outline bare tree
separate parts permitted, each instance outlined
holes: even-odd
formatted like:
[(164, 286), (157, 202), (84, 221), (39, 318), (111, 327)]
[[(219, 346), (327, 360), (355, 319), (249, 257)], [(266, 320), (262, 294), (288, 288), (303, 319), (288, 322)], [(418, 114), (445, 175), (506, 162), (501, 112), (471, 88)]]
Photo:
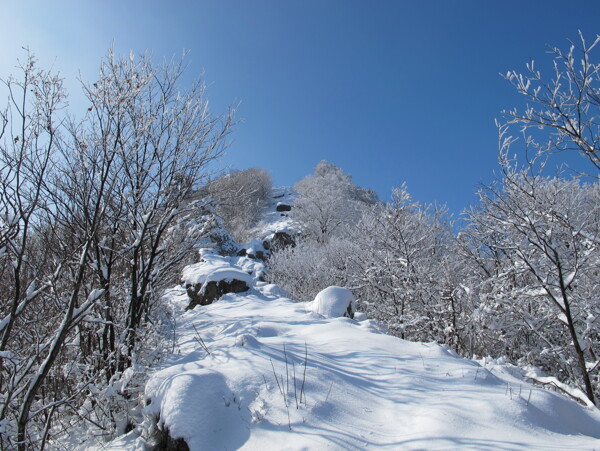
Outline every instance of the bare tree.
[[(195, 215), (197, 203), (190, 200), (190, 193), (204, 182), (211, 164), (221, 153), (232, 125), (233, 111), (218, 117), (210, 115), (201, 80), (185, 91), (180, 89), (183, 61), (155, 65), (148, 56), (117, 58), (111, 50), (102, 63), (98, 80), (83, 87), (90, 105), (86, 116), (81, 122), (59, 115), (65, 95), (59, 78), (36, 68), (32, 56), (22, 66), (21, 80), (6, 80), (10, 103), (0, 116), (0, 296), (0, 420), (3, 430), (0, 447), (44, 447), (61, 428), (52, 418), (68, 411), (110, 433), (115, 427), (112, 413), (114, 399), (106, 398), (133, 363), (147, 334), (144, 327), (155, 319), (151, 311), (170, 272), (188, 254), (186, 232), (179, 235), (172, 230), (182, 226), (181, 219)], [(86, 397), (92, 397), (94, 402), (82, 410)], [(129, 396), (121, 390), (124, 401)]]
[[(3, 115), (2, 142), (0, 150), (1, 172), (1, 202), (5, 219), (2, 225), (3, 271), (9, 269), (2, 281), (2, 313), (0, 350), (2, 354), (1, 381), (3, 395), (0, 418), (7, 422), (15, 435), (7, 434), (2, 436), (2, 446), (16, 445), (18, 449), (25, 449), (31, 441), (44, 440), (47, 430), (28, 436), (27, 425), (45, 415), (47, 425), (56, 406), (66, 403), (70, 396), (60, 389), (53, 392), (50, 403), (40, 392), (43, 387), (48, 388), (48, 378), (64, 348), (67, 338), (98, 298), (99, 291), (83, 289), (91, 242), (89, 238), (63, 252), (59, 252), (59, 247), (47, 248), (45, 238), (52, 228), (59, 225), (59, 216), (66, 217), (69, 213), (60, 208), (58, 192), (53, 191), (52, 179), (59, 167), (62, 120), (59, 114), (65, 97), (60, 78), (37, 68), (33, 57), (29, 56), (21, 66), (22, 79), (9, 79), (5, 82), (9, 95), (9, 103)], [(98, 196), (88, 198), (93, 209), (89, 229), (92, 233), (102, 215), (99, 205), (103, 192)]]
[[(600, 170), (600, 66), (591, 59), (592, 50), (600, 43), (600, 35), (596, 36), (592, 43), (588, 44), (580, 32), (578, 44), (572, 43), (566, 52), (558, 48), (552, 48), (550, 52), (554, 57), (554, 75), (548, 80), (536, 67), (533, 60), (528, 64), (526, 73), (522, 74), (511, 70), (504, 76), (518, 91), (526, 97), (528, 104), (525, 110), (521, 112), (516, 109), (504, 112), (509, 125), (518, 125), (525, 134), (528, 148), (533, 153), (533, 157), (562, 151), (577, 152), (591, 163), (596, 170)], [(534, 138), (539, 134), (539, 128), (548, 133), (538, 141)]]
[(487, 311), (489, 315), (485, 320), (489, 328), (497, 330), (497, 338), (507, 345), (506, 351), (516, 359), (524, 358), (547, 369), (555, 376), (579, 385), (591, 403), (596, 403), (598, 385), (597, 342), (598, 333), (597, 312), (594, 300), (599, 288), (597, 280), (597, 268), (600, 261), (600, 219), (599, 200), (600, 188), (598, 183), (585, 184), (579, 179), (548, 178), (532, 173), (531, 166), (519, 170), (507, 156), (512, 139), (502, 139), (501, 159), (503, 175), (499, 183), (480, 192), (481, 206), (469, 212), (470, 231), (478, 230), (481, 241), (474, 246), (495, 250), (486, 270), (489, 290), (482, 293), (480, 311)]
[[(96, 251), (99, 258), (96, 262), (100, 277), (110, 277), (112, 273), (109, 263), (124, 262), (128, 278), (127, 297), (126, 345), (130, 357), (134, 347), (136, 331), (150, 307), (154, 290), (158, 289), (167, 269), (173, 266), (180, 257), (162, 247), (162, 242), (169, 228), (194, 205), (188, 201), (191, 192), (198, 187), (208, 175), (208, 165), (220, 156), (232, 126), (233, 110), (224, 116), (210, 116), (205, 95), (205, 86), (199, 79), (187, 91), (181, 91), (179, 85), (183, 70), (183, 61), (154, 65), (148, 56), (117, 58), (111, 51), (102, 63), (99, 80), (84, 87), (91, 109), (81, 136), (74, 129), (75, 143), (82, 143), (88, 149), (97, 148), (101, 159), (115, 156), (114, 183), (120, 194), (119, 199), (111, 199), (113, 216), (108, 223), (106, 236), (98, 237)], [(105, 243), (115, 235), (115, 230), (110, 231), (111, 226), (117, 226), (121, 242), (111, 246)]]
[(256, 168), (251, 168), (245, 170), (233, 171), (223, 175), (208, 183), (206, 194), (215, 201), (216, 212), (223, 220), (226, 227), (239, 242), (243, 242), (252, 238), (247, 232), (256, 224), (271, 193), (272, 185), (269, 174), (264, 170)]

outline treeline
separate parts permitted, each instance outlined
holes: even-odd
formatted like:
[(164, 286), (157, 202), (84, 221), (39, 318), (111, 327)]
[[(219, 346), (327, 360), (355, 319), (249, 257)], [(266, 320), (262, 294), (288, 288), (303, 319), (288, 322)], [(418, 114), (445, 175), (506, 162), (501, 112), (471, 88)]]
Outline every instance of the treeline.
[[(466, 210), (454, 224), (444, 208), (414, 202), (405, 186), (395, 189), (390, 203), (378, 202), (371, 192), (356, 187), (340, 169), (323, 161), (296, 186), (299, 196), (291, 213), (303, 230), (295, 245), (274, 253), (268, 263), (270, 281), (282, 285), (294, 298), (308, 301), (328, 285), (351, 287), (367, 315), (383, 322), (391, 333), (405, 339), (445, 343), (464, 356), (504, 357), (529, 371), (531, 378), (563, 388), (563, 382), (582, 391), (567, 390), (568, 394), (587, 404), (597, 404), (600, 393), (600, 236), (600, 126), (598, 120), (600, 112), (600, 65), (590, 62), (590, 52), (599, 40), (588, 46), (582, 38), (580, 47), (571, 47), (567, 53), (554, 49), (556, 74), (547, 82), (531, 63), (525, 76), (511, 71), (506, 77), (531, 103), (524, 113), (514, 110), (505, 113), (506, 122), (498, 125), (500, 174), (496, 181), (479, 191), (479, 204)], [(561, 152), (579, 154), (592, 170), (586, 175), (567, 170), (562, 176), (546, 176), (548, 161)], [(523, 133), (527, 151), (524, 165), (509, 156), (514, 140), (508, 133), (514, 126)], [(541, 379), (534, 368), (539, 368), (555, 379)]]
[(0, 449), (41, 449), (69, 436), (71, 429), (82, 425), (107, 436), (132, 428), (130, 417), (139, 407), (140, 378), (161, 352), (157, 334), (161, 326), (160, 289), (177, 282), (178, 268), (192, 258), (199, 239), (208, 235), (215, 207), (196, 192), (207, 184), (211, 163), (221, 154), (233, 122), (233, 110), (219, 117), (210, 114), (201, 79), (182, 91), (182, 61), (154, 65), (148, 56), (119, 58), (110, 51), (102, 61), (97, 80), (82, 85), (87, 103), (85, 111), (67, 113), (67, 96), (60, 77), (38, 68), (32, 55), (21, 64), (19, 75), (3, 80), (9, 103), (0, 115)]

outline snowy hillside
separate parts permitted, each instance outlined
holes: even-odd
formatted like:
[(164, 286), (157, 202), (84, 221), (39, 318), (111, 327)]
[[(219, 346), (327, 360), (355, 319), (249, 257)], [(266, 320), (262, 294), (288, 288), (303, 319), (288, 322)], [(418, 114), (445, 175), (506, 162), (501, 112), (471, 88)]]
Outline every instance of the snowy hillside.
[[(185, 312), (188, 300), (184, 289), (176, 288), (167, 294), (178, 312), (175, 351), (168, 365), (152, 377), (147, 387), (148, 414), (160, 414), (161, 426), (168, 429), (173, 437), (185, 438), (191, 449), (361, 449), (369, 447), (385, 447), (392, 449), (595, 449), (600, 437), (600, 414), (543, 389), (535, 388), (509, 375), (501, 368), (483, 367), (435, 344), (411, 343), (380, 333), (370, 321), (358, 322), (345, 318), (326, 319), (306, 311), (306, 306), (272, 294), (273, 286), (259, 284), (249, 295), (228, 295), (212, 305)], [(203, 341), (210, 354), (200, 345)]]
[[(204, 250), (204, 262), (185, 268), (186, 279), (204, 283), (216, 274), (248, 274), (249, 292), (227, 294), (213, 304), (186, 310), (190, 302), (184, 285), (176, 287), (165, 293), (165, 301), (172, 307), (175, 328), (165, 340), (172, 340), (172, 353), (150, 378), (145, 394), (147, 424), (142, 432), (145, 439), (156, 440), (167, 435), (180, 446), (182, 438), (192, 450), (273, 449), (429, 449), (515, 450), (598, 449), (600, 445), (600, 412), (595, 408), (586, 408), (563, 396), (531, 385), (518, 376), (516, 369), (493, 362), (479, 363), (459, 357), (448, 348), (432, 343), (413, 343), (384, 334), (377, 324), (357, 314), (354, 319), (325, 317), (314, 313), (311, 305), (290, 300), (279, 287), (260, 281), (261, 265), (248, 257), (221, 257)], [(262, 239), (280, 230), (289, 230), (289, 220), (271, 207), (269, 214), (257, 236)], [(109, 449), (143, 449), (144, 443), (137, 430), (114, 442)]]

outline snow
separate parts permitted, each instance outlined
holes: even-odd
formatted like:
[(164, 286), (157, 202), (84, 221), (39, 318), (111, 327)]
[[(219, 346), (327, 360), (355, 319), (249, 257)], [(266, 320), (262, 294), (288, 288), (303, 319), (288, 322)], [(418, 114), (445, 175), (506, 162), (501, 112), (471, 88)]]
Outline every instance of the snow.
[(178, 367), (165, 379), (159, 379), (162, 386), (156, 389), (150, 385), (149, 391), (157, 394), (148, 410), (161, 415), (161, 424), (168, 429), (172, 437), (184, 437), (191, 449), (236, 449), (244, 443), (247, 433), (244, 421), (248, 421), (249, 414), (240, 410), (237, 398), (228, 385), (225, 376), (219, 372), (207, 369), (194, 365), (189, 365), (183, 371)]
[[(280, 296), (274, 285), (257, 282), (249, 294), (227, 294), (213, 304), (185, 312), (188, 301), (184, 287), (171, 289), (165, 296), (176, 315), (175, 346), (173, 354), (151, 377), (146, 387), (146, 416), (158, 419), (158, 426), (169, 431), (173, 438), (184, 438), (192, 450), (209, 449), (310, 449), (355, 450), (368, 448), (397, 449), (591, 449), (597, 446), (600, 435), (600, 412), (594, 407), (584, 407), (561, 395), (533, 386), (500, 364), (483, 366), (476, 362), (461, 358), (448, 348), (432, 343), (413, 343), (380, 333), (377, 323), (367, 320), (359, 322), (347, 318), (315, 316), (305, 305)], [(344, 289), (338, 288), (330, 291), (340, 300)], [(131, 447), (123, 445), (122, 449), (135, 449), (139, 442), (133, 440)]]
[(15, 359), (15, 355), (12, 352), (8, 351), (0, 351), (0, 359), (12, 360)]
[(346, 288), (334, 286), (330, 286), (319, 292), (310, 306), (311, 310), (315, 313), (330, 318), (341, 317), (347, 315), (348, 306), (352, 306), (352, 311), (354, 311), (355, 300), (351, 291)]
[(539, 374), (539, 371), (535, 368), (530, 368), (525, 374), (526, 377), (537, 382), (541, 384), (552, 385), (566, 393), (574, 399), (578, 400), (585, 404), (589, 407), (593, 407), (593, 404), (585, 394), (583, 391), (577, 388), (573, 388), (561, 382), (555, 377), (547, 376)]
[[(600, 411), (594, 407), (581, 405), (561, 394), (531, 385), (526, 378), (535, 376), (497, 360), (473, 361), (459, 357), (452, 349), (433, 343), (413, 343), (382, 333), (382, 326), (360, 313), (352, 319), (341, 316), (352, 299), (350, 291), (340, 287), (327, 287), (311, 304), (294, 302), (281, 287), (257, 280), (264, 270), (262, 262), (245, 257), (223, 257), (203, 249), (201, 262), (184, 269), (183, 282), (203, 284), (221, 277), (251, 277), (251, 288), (247, 293), (228, 294), (211, 304), (186, 311), (189, 301), (184, 284), (167, 291), (163, 299), (172, 310), (174, 331), (167, 331), (173, 350), (149, 378), (144, 394), (146, 424), (102, 449), (143, 450), (145, 437), (152, 445), (152, 434), (157, 427), (168, 431), (172, 438), (184, 438), (191, 450), (212, 449), (362, 450), (371, 449), (561, 450), (597, 449), (600, 437)], [(293, 230), (289, 218), (273, 212), (276, 201), (292, 203), (293, 192), (279, 188), (263, 223), (256, 230), (257, 240), (243, 247), (259, 249), (264, 240), (278, 231)]]
[(254, 282), (254, 277), (250, 274), (263, 269), (262, 264), (247, 262), (241, 264), (237, 264), (241, 259), (238, 257), (226, 257), (215, 254), (211, 251), (203, 250), (201, 254), (202, 262), (187, 266), (183, 271), (182, 276), (182, 280), (185, 285), (201, 285), (201, 293), (210, 281), (226, 281), (239, 280), (244, 282), (250, 287)]
[(79, 447), (78, 450), (95, 451), (121, 451), (125, 450), (134, 451), (148, 451), (144, 441), (135, 430), (130, 432), (116, 439), (107, 444), (105, 443), (92, 446)]
[(294, 189), (289, 187), (274, 187), (272, 190), (272, 198), (270, 203), (266, 206), (263, 214), (263, 218), (255, 228), (251, 231), (253, 236), (258, 238), (242, 247), (254, 247), (256, 250), (262, 248), (262, 242), (266, 239), (271, 239), (276, 232), (284, 232), (290, 235), (294, 235), (299, 232), (298, 228), (293, 223), (287, 214), (276, 211), (276, 207), (282, 204), (289, 205), (293, 205), (297, 195)]

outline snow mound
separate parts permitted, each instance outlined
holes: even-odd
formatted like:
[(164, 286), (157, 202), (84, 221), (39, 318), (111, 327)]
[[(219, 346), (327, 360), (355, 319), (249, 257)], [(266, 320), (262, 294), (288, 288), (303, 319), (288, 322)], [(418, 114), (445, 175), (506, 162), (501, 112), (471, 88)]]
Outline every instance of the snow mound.
[(330, 286), (317, 294), (310, 307), (313, 312), (328, 318), (334, 318), (346, 316), (352, 318), (355, 310), (355, 299), (351, 291), (346, 288), (335, 286)]
[(158, 420), (157, 427), (163, 431), (167, 431), (172, 439), (184, 439), (191, 449), (237, 449), (247, 440), (248, 434), (238, 408), (240, 402), (229, 387), (223, 375), (217, 372), (200, 368), (197, 368), (174, 374), (162, 381), (160, 385), (147, 387), (146, 393), (152, 401), (148, 409)]
[(289, 294), (282, 288), (278, 285), (265, 283), (257, 284), (257, 289), (262, 293), (267, 296), (275, 298), (289, 298)]

